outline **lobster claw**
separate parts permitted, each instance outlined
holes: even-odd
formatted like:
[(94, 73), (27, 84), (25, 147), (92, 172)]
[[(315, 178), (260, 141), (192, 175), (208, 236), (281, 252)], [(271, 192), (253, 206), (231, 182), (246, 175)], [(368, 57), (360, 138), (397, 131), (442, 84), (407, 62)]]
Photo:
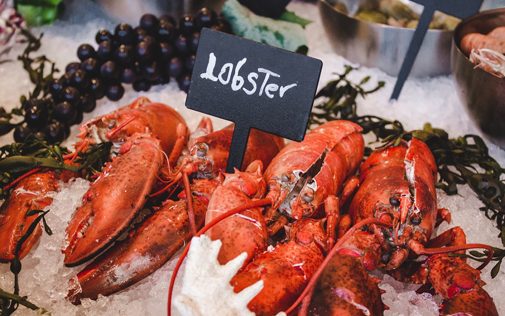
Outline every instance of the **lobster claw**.
[(164, 157), (159, 140), (144, 134), (134, 134), (120, 149), (120, 155), (113, 160), (91, 186), (84, 196), (82, 206), (77, 209), (67, 228), (67, 246), (64, 250), (64, 263), (68, 266), (76, 266), (92, 258), (113, 242), (123, 232), (127, 229), (143, 205), (156, 180), (157, 175), (164, 161)]
[[(53, 172), (39, 172), (31, 175), (21, 180), (13, 190), (13, 191), (0, 210), (0, 248), (0, 262), (13, 260), (15, 256), (15, 249), (22, 236), (26, 233), (30, 226), (37, 216), (36, 215), (26, 216), (27, 212), (31, 210), (40, 210), (52, 203), (52, 199), (47, 193), (57, 190), (57, 180)], [(23, 244), (18, 254), (19, 258), (22, 259), (39, 239), (42, 231), (39, 224), (33, 232)]]
[[(100, 295), (109, 295), (119, 291), (141, 280), (162, 266), (191, 238), (191, 234), (186, 200), (182, 199), (178, 201), (168, 200), (159, 209), (124, 240), (117, 242), (115, 246), (111, 248), (97, 258), (80, 272), (70, 282), (68, 298), (72, 303), (77, 304), (84, 298), (96, 299)], [(195, 220), (197, 227), (203, 226), (204, 216), (207, 209), (208, 201), (211, 194), (220, 182), (213, 180), (196, 180), (192, 187), (193, 192), (197, 192), (194, 199), (194, 205)]]

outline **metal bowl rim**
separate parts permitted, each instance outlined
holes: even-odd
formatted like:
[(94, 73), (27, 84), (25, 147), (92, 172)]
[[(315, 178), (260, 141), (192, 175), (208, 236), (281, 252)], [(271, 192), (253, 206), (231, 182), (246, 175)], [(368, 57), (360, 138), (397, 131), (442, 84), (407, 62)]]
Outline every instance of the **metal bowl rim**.
[[(358, 19), (345, 13), (340, 11), (333, 6), (328, 0), (319, 0), (323, 3), (336, 13), (340, 15), (344, 16), (357, 22), (365, 24), (372, 28), (387, 29), (397, 31), (405, 32), (414, 33), (416, 29), (403, 27), (398, 27), (385, 24), (366, 21)], [(450, 34), (455, 31), (435, 29), (429, 29), (427, 34)]]

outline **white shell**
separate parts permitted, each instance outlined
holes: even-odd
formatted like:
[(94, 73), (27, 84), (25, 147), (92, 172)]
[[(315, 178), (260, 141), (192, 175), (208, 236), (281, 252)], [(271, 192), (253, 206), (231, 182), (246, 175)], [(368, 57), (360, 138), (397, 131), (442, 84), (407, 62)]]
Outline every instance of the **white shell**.
[(190, 249), (185, 262), (185, 268), (181, 282), (182, 286), (174, 300), (175, 311), (180, 315), (189, 316), (218, 315), (222, 316), (233, 315), (256, 315), (247, 308), (247, 304), (263, 289), (263, 281), (261, 280), (236, 294), (229, 282), (242, 266), (247, 256), (245, 252), (236, 257), (225, 265), (220, 265), (217, 259), (218, 254), (222, 244), (220, 240), (212, 241), (206, 236), (192, 238)]

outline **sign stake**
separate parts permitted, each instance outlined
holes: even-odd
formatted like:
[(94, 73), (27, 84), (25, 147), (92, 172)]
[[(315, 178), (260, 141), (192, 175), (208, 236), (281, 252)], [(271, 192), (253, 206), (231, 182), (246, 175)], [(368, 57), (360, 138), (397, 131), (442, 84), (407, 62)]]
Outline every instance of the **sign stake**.
[(250, 128), (246, 125), (239, 122), (235, 122), (235, 125), (231, 143), (227, 165), (226, 170), (227, 173), (233, 173), (234, 168), (241, 169), (241, 167), (243, 160), (250, 131)]
[(187, 108), (218, 117), (234, 123), (235, 125), (228, 156), (226, 172), (232, 173), (234, 168), (241, 169), (251, 128), (296, 141), (302, 141), (305, 135), (323, 62), (316, 59), (206, 28), (202, 28), (189, 90), (186, 101)]
[(397, 100), (410, 73), (429, 27), (429, 25), (436, 11), (440, 11), (449, 15), (462, 19), (467, 18), (479, 12), (483, 0), (411, 0), (424, 6), (424, 9), (422, 13), (417, 27), (410, 44), (399, 74), (390, 100)]

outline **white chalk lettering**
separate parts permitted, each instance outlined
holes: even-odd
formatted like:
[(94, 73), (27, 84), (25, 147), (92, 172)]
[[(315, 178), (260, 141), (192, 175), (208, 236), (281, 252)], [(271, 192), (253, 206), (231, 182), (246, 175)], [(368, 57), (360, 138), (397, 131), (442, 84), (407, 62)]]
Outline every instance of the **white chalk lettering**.
[(254, 72), (251, 72), (248, 76), (247, 78), (249, 82), (252, 86), (252, 89), (248, 90), (244, 88), (243, 90), (246, 94), (251, 95), (252, 95), (256, 92), (257, 88), (256, 79), (258, 79), (258, 74)]
[[(219, 81), (224, 85), (227, 85), (229, 82), (230, 81), (233, 69), (233, 64), (231, 63), (227, 63), (225, 64), (224, 64), (218, 76)], [(227, 70), (228, 72), (228, 75), (226, 80), (224, 80), (223, 77)], [(228, 67), (228, 70), (227, 69)]]
[(263, 68), (258, 68), (258, 72), (263, 73), (265, 73), (265, 77), (260, 89), (259, 94), (261, 96), (267, 83), (270, 76), (276, 77), (280, 77), (280, 75), (278, 74)]
[(233, 91), (237, 91), (241, 89), (244, 84), (244, 80), (242, 76), (239, 75), (240, 68), (246, 63), (247, 59), (248, 58), (244, 58), (238, 62), (236, 67), (235, 70), (231, 85), (231, 87)]
[(286, 86), (282, 86), (280, 87), (279, 96), (282, 98), (287, 90), (288, 90), (297, 86), (297, 85), (298, 84), (294, 83)]
[[(277, 82), (281, 80), (281, 75), (271, 70), (261, 67), (257, 67), (257, 72), (253, 71), (246, 75), (240, 72), (242, 68), (247, 62), (247, 58), (243, 58), (235, 64), (229, 62), (222, 64), (222, 65), (217, 76), (214, 75), (217, 62), (217, 58), (212, 51), (209, 55), (209, 60), (205, 72), (200, 74), (201, 79), (217, 82), (225, 86), (231, 83), (230, 87), (234, 91), (242, 91), (248, 95), (257, 95), (261, 97), (264, 95), (268, 98), (273, 99), (277, 97), (283, 98), (289, 90), (297, 87), (298, 83), (291, 83), (286, 85), (282, 85)], [(250, 87), (246, 88), (244, 86), (246, 82), (244, 78), (247, 78), (247, 82)], [(258, 80), (261, 80), (261, 83), (258, 91)], [(259, 79), (261, 75), (263, 78)]]
[(200, 77), (203, 79), (207, 79), (215, 82), (219, 79), (213, 75), (213, 72), (215, 67), (216, 61), (216, 57), (214, 53), (210, 53), (209, 56), (209, 61), (206, 70), (206, 72), (201, 74)]
[(270, 92), (276, 92), (279, 88), (279, 86), (277, 84), (271, 83), (266, 86), (265, 91), (266, 96), (272, 99), (274, 98), (274, 95)]

